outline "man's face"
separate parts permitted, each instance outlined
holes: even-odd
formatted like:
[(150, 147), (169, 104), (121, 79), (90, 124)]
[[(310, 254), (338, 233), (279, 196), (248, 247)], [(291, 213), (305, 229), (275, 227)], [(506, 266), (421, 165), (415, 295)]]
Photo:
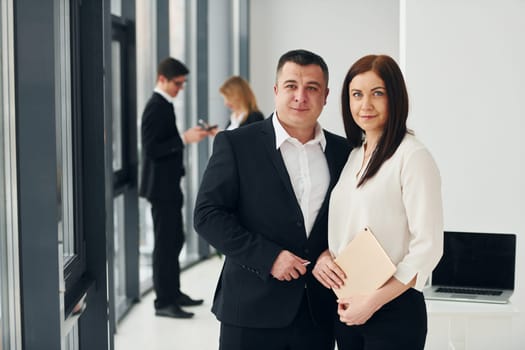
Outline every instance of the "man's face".
[(180, 90), (182, 90), (186, 81), (186, 77), (184, 76), (178, 76), (174, 77), (171, 79), (169, 79), (161, 75), (158, 80), (159, 85), (160, 89), (167, 93), (169, 95), (173, 98), (177, 96)]
[(326, 99), (329, 91), (324, 76), (322, 69), (317, 65), (313, 65), (302, 66), (292, 62), (288, 62), (283, 65), (281, 70), (278, 74), (276, 86), (274, 86), (275, 102), (278, 118), (283, 126), (292, 137), (295, 130), (305, 130), (314, 128), (323, 108), (326, 103)]

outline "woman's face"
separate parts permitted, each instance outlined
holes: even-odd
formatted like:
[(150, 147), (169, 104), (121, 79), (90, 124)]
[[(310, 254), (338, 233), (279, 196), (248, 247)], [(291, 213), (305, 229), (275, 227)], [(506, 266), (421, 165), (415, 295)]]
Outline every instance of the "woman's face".
[(373, 71), (369, 71), (364, 73), (356, 75), (349, 84), (350, 108), (353, 118), (357, 125), (366, 133), (367, 137), (371, 136), (376, 137), (380, 136), (388, 119), (389, 112), (388, 107), (388, 98), (383, 80)]
[(233, 112), (239, 112), (239, 104), (231, 97), (229, 97), (225, 95), (223, 95), (224, 105), (228, 108)]

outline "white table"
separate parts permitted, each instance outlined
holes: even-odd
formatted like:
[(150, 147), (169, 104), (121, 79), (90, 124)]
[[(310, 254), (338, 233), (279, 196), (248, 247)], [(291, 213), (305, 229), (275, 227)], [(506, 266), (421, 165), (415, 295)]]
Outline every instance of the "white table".
[(482, 303), (426, 300), (428, 316), (428, 332), (425, 350), (506, 350), (510, 350), (512, 346), (512, 318), (518, 315), (518, 310), (511, 304), (492, 304)]

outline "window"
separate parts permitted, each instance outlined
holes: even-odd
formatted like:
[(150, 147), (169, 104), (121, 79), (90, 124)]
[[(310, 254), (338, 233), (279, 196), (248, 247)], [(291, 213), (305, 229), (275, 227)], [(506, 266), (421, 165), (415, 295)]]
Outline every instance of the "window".
[(112, 24), (113, 38), (111, 44), (111, 68), (112, 96), (111, 100), (112, 108), (112, 165), (114, 177), (114, 183), (115, 191), (120, 192), (124, 186), (128, 186), (131, 178), (131, 168), (129, 162), (130, 157), (129, 128), (129, 120), (130, 111), (128, 107), (129, 101), (129, 83), (127, 75), (129, 71), (128, 63), (129, 57), (128, 58), (129, 42), (128, 44), (129, 29), (125, 21), (118, 17), (112, 16)]
[[(8, 334), (8, 328), (7, 323), (4, 319), (8, 318), (2, 314), (6, 313), (8, 303), (7, 298), (7, 258), (6, 260), (7, 252), (7, 231), (4, 223), (6, 222), (6, 200), (5, 191), (4, 170), (5, 166), (4, 161), (4, 151), (3, 142), (0, 142), (0, 348), (8, 348), (4, 341), (4, 334)], [(3, 116), (3, 110), (0, 108), (0, 140), (5, 140), (3, 128), (4, 119)], [(0, 10), (0, 27), (2, 30), (0, 37), (0, 47), (2, 47), (2, 53), (4, 50), (2, 45), (3, 33), (3, 27), (2, 25), (4, 21), (2, 17), (3, 11), (3, 1)], [(1, 70), (0, 73), (0, 106), (3, 106), (3, 78)], [(3, 66), (3, 60), (0, 56), (0, 67)]]
[(13, 45), (12, 0), (0, 0), (0, 7), (0, 349), (10, 349), (17, 350), (21, 349), (19, 288), (18, 257), (18, 236), (16, 194), (16, 155), (14, 151), (15, 147), (14, 111), (13, 64)]
[(57, 54), (56, 101), (59, 112), (56, 117), (57, 133), (57, 163), (59, 213), (58, 226), (59, 237), (63, 244), (62, 248), (64, 273), (63, 277), (65, 286), (65, 310), (67, 315), (84, 292), (82, 280), (85, 269), (85, 259), (84, 236), (82, 221), (82, 165), (81, 114), (80, 47), (80, 8), (79, 1), (67, 1), (61, 0), (58, 5), (58, 14), (57, 18), (58, 30), (55, 50)]
[(113, 219), (114, 227), (113, 243), (114, 255), (113, 265), (114, 271), (114, 293), (115, 307), (117, 319), (127, 311), (126, 265), (126, 248), (125, 225), (125, 208), (124, 195), (119, 195), (114, 198), (114, 206), (113, 211), (114, 221)]
[[(113, 239), (109, 246), (113, 251), (108, 260), (112, 269), (108, 271), (110, 282), (110, 291), (113, 295), (109, 302), (113, 304), (111, 322), (118, 320), (123, 316), (132, 303), (139, 296), (138, 277), (138, 219), (136, 146), (135, 148), (137, 126), (134, 122), (136, 117), (135, 98), (135, 64), (134, 27), (130, 18), (112, 14), (111, 22), (112, 30), (111, 53), (111, 113), (109, 117), (111, 121), (112, 164), (111, 169), (113, 176)], [(129, 12), (124, 7), (122, 12)]]

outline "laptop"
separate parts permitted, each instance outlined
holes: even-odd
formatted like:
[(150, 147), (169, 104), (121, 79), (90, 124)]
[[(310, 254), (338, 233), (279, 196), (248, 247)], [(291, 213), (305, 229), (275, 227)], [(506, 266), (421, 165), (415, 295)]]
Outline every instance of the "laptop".
[(429, 285), (423, 291), (426, 299), (433, 300), (444, 300), (507, 304), (514, 290), (515, 274), (516, 234), (458, 232), (444, 231), (444, 239), (443, 256), (432, 273)]

